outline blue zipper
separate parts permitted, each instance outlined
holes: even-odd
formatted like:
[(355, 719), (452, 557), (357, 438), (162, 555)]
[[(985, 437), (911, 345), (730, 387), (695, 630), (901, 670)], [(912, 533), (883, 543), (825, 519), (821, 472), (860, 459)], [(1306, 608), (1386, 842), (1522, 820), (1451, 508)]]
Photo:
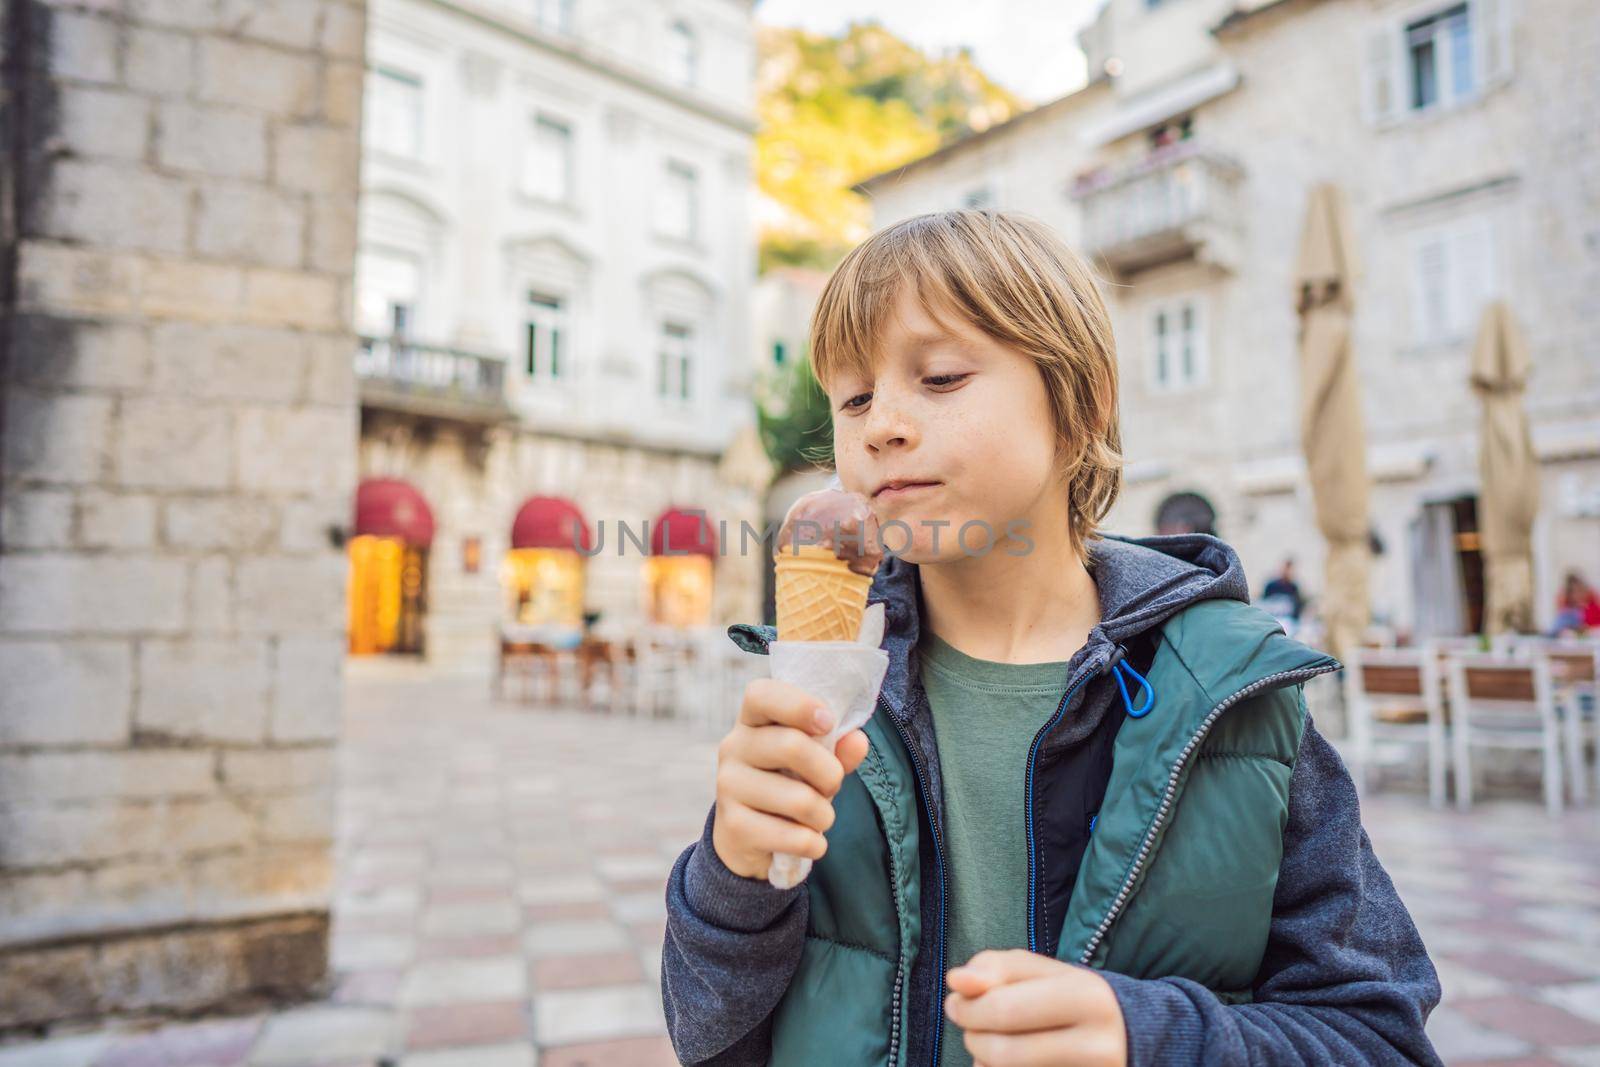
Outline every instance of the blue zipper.
[[(939, 911), (935, 974), (934, 1011), (935, 1026), (931, 1062), (932, 1067), (938, 1067), (943, 1018), (941, 989), (943, 988), (945, 951), (947, 882), (941, 838), (935, 817), (922, 761), (907, 730), (889, 713), (890, 721), (894, 723), (911, 758), (923, 804), (929, 815), (929, 822), (933, 835), (936, 864), (939, 876)], [(887, 713), (888, 708), (881, 695), (877, 703)]]
[(1036, 922), (1036, 910), (1037, 856), (1034, 820), (1034, 775), (1037, 756), (1044, 738), (1059, 723), (1073, 694), (1095, 671), (1086, 669), (1068, 688), (1053, 716), (1036, 735), (1032, 743), (1026, 767), (1026, 780), (1025, 815), (1028, 856), (1028, 879), (1027, 912), (1028, 942), (1030, 951), (1039, 952)]

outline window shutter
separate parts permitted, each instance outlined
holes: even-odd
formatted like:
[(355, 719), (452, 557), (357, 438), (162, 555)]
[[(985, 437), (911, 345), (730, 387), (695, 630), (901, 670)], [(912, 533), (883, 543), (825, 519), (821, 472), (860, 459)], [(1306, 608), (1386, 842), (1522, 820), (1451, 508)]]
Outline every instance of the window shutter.
[(1472, 0), (1470, 17), (1475, 39), (1481, 86), (1486, 90), (1510, 80), (1513, 63), (1513, 12), (1514, 0)]
[(1151, 365), (1153, 384), (1158, 391), (1167, 388), (1169, 375), (1168, 360), (1168, 316), (1165, 308), (1158, 308), (1154, 313), (1152, 321), (1152, 335), (1153, 361)]
[(1459, 336), (1469, 336), (1475, 327), (1485, 305), (1495, 294), (1492, 232), (1488, 222), (1466, 225), (1454, 235), (1453, 247), (1452, 293), (1451, 328)]
[(1447, 328), (1450, 314), (1447, 275), (1447, 253), (1444, 239), (1430, 234), (1419, 241), (1414, 249), (1414, 285), (1413, 320), (1415, 341), (1424, 344), (1437, 341)]
[(1362, 95), (1364, 116), (1369, 124), (1380, 125), (1393, 120), (1401, 110), (1400, 94), (1402, 83), (1399, 48), (1400, 32), (1392, 23), (1385, 22), (1367, 33), (1363, 61), (1363, 91)]
[(1190, 385), (1202, 386), (1210, 382), (1210, 359), (1207, 328), (1206, 305), (1197, 300), (1185, 306), (1192, 315), (1189, 343), (1192, 349), (1192, 371)]

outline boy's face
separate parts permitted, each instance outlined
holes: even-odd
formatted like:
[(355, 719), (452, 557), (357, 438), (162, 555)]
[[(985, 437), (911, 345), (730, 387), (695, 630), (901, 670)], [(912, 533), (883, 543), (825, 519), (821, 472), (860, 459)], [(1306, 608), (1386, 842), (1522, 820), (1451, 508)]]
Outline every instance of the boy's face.
[[(912, 563), (940, 563), (980, 554), (1006, 533), (1007, 524), (1022, 520), (1021, 534), (1037, 542), (1043, 523), (1066, 525), (1066, 501), (1054, 470), (1055, 430), (1046, 387), (1033, 360), (951, 316), (931, 317), (908, 286), (901, 292), (874, 357), (874, 381), (843, 372), (828, 386), (837, 470), (844, 488), (867, 496), (880, 523), (897, 522), (882, 531), (886, 548)], [(889, 480), (933, 483), (901, 491), (878, 491)], [(965, 546), (957, 537), (966, 524)]]

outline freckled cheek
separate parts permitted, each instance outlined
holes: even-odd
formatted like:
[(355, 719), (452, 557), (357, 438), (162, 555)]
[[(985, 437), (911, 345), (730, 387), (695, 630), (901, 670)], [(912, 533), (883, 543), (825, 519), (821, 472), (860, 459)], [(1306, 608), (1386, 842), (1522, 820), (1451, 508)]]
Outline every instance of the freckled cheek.
[(860, 441), (852, 426), (835, 419), (833, 436), (835, 465), (844, 488), (849, 491), (867, 493), (871, 489), (864, 484), (868, 475), (861, 469), (864, 462)]
[(969, 432), (963, 437), (959, 466), (968, 476), (962, 479), (961, 509), (998, 526), (1021, 514), (1037, 491), (1042, 472), (1048, 467), (1049, 455), (1041, 452), (1036, 442), (1012, 428), (987, 425)]

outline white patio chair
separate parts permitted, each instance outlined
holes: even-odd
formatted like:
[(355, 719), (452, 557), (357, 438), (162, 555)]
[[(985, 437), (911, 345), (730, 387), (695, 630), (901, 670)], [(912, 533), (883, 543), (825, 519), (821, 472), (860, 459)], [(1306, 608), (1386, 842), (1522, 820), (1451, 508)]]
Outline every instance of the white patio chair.
[(1596, 747), (1596, 762), (1593, 785), (1600, 796), (1600, 689), (1596, 686), (1600, 673), (1600, 640), (1566, 640), (1544, 639), (1525, 645), (1547, 661), (1559, 717), (1562, 724), (1570, 792), (1574, 803), (1584, 803), (1588, 798), (1587, 748), (1592, 744)]
[(648, 715), (655, 718), (672, 717), (676, 712), (680, 674), (684, 667), (685, 657), (682, 638), (678, 631), (668, 627), (654, 625), (642, 628), (635, 638), (634, 668), (632, 674), (630, 710), (633, 714)]
[(714, 708), (715, 717), (709, 725), (714, 734), (721, 735), (731, 729), (737, 720), (746, 687), (753, 679), (770, 677), (770, 657), (744, 650), (725, 637), (723, 642), (726, 647), (722, 651), (723, 662), (721, 693)]
[(1397, 742), (1426, 747), (1430, 804), (1440, 808), (1446, 803), (1446, 730), (1437, 654), (1430, 648), (1415, 649), (1359, 648), (1348, 659), (1345, 674), (1345, 697), (1361, 792), (1368, 791), (1377, 742)]
[(732, 645), (721, 628), (711, 626), (699, 626), (680, 631), (678, 670), (674, 679), (674, 701), (677, 715), (689, 721), (697, 728), (708, 727), (714, 716), (714, 708), (722, 690), (723, 657), (718, 643)]
[(1470, 808), (1473, 788), (1470, 753), (1474, 747), (1537, 750), (1542, 753), (1542, 781), (1545, 804), (1551, 815), (1561, 813), (1563, 797), (1560, 729), (1556, 712), (1548, 661), (1544, 657), (1520, 658), (1482, 653), (1449, 654), (1447, 668), (1457, 807), (1463, 811)]

